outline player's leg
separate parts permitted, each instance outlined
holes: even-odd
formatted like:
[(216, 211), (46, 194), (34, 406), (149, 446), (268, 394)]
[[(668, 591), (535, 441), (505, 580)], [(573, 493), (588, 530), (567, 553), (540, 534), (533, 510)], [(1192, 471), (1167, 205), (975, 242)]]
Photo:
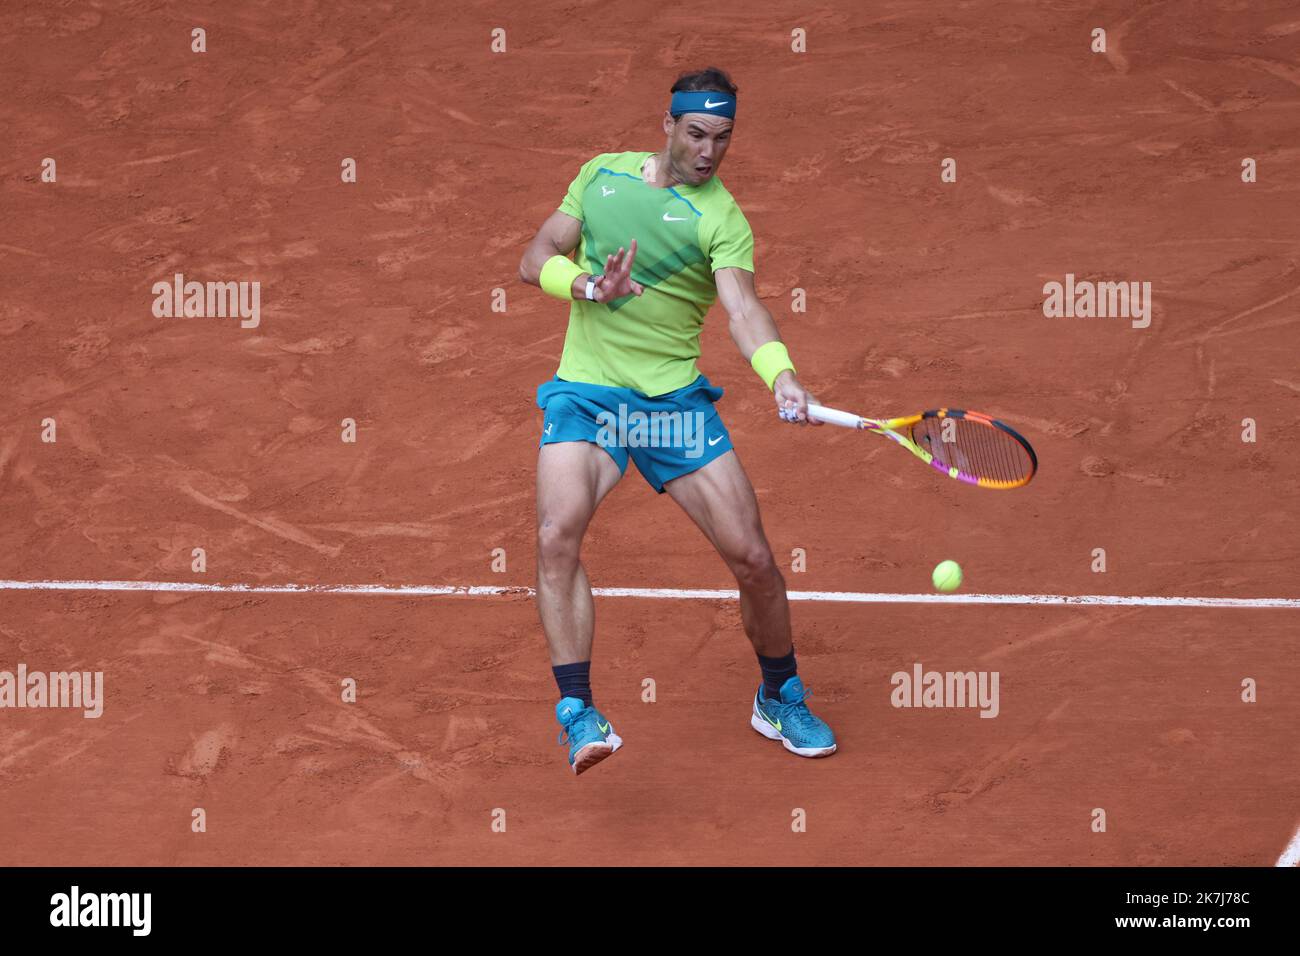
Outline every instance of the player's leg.
[(783, 657), (792, 651), (790, 616), (784, 579), (776, 564), (761, 524), (757, 500), (749, 480), (733, 449), (698, 470), (666, 482), (664, 489), (687, 513), (709, 539), (738, 581), (743, 626), (756, 652), (765, 657)]
[(697, 470), (665, 482), (664, 488), (709, 538), (738, 581), (743, 626), (758, 656), (764, 682), (755, 696), (750, 726), (770, 739), (781, 740), (787, 749), (802, 756), (826, 756), (836, 749), (833, 731), (804, 704), (807, 694), (797, 674), (785, 584), (763, 530), (756, 495), (735, 451), (728, 451)]
[(590, 684), (591, 651), (594, 633), (594, 610), (589, 581), (579, 558), (583, 536), (600, 502), (617, 483), (623, 471), (603, 448), (585, 441), (568, 441), (543, 445), (539, 452), (537, 482), (537, 603), (561, 697), (555, 714), (563, 729), (560, 740), (569, 744), (569, 765), (577, 775), (616, 751), (623, 742), (606, 718), (593, 706)]
[(537, 471), (537, 603), (553, 667), (590, 660), (594, 634), (594, 609), (589, 581), (580, 559), (581, 542), (597, 507), (622, 476), (618, 466), (602, 448), (583, 440), (544, 445), (540, 450)]

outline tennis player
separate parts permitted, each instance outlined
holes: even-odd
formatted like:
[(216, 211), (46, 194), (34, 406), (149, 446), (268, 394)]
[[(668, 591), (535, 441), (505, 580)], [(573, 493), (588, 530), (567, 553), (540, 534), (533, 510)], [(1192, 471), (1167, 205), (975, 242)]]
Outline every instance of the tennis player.
[(805, 703), (808, 694), (797, 673), (785, 583), (764, 534), (755, 494), (714, 404), (724, 394), (696, 368), (703, 317), (718, 297), (728, 314), (731, 337), (775, 398), (781, 418), (803, 425), (812, 396), (802, 387), (773, 318), (756, 295), (751, 227), (717, 174), (731, 142), (738, 90), (724, 71), (711, 68), (678, 77), (662, 123), (667, 142), (659, 152), (604, 153), (584, 163), (557, 210), (543, 224), (520, 261), (520, 279), (572, 304), (558, 374), (538, 387), (537, 403), (544, 411), (537, 474), (538, 606), (561, 699), (556, 709), (572, 770), (580, 774), (616, 751), (623, 744), (609, 720), (594, 706), (590, 680), (595, 611), (589, 581), (579, 557), (584, 534), (599, 504), (621, 478), (631, 460), (656, 493), (667, 492), (708, 537), (738, 581), (744, 629), (757, 654), (762, 681), (752, 704), (751, 727), (801, 757), (824, 757), (837, 749), (833, 732)]

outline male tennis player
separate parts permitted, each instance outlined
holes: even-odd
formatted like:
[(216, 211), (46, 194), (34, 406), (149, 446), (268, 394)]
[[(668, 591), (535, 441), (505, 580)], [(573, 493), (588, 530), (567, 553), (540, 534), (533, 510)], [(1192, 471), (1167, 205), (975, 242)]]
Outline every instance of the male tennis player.
[(755, 292), (752, 232), (740, 209), (717, 175), (731, 141), (738, 91), (725, 72), (712, 68), (678, 77), (662, 124), (667, 144), (658, 152), (601, 153), (582, 166), (557, 211), (541, 227), (521, 260), (520, 279), (572, 304), (558, 375), (538, 388), (537, 403), (544, 411), (538, 466), (538, 606), (561, 699), (556, 708), (574, 773), (583, 773), (622, 745), (609, 720), (594, 707), (589, 679), (595, 614), (589, 581), (578, 556), (585, 531), (600, 502), (622, 477), (630, 459), (656, 493), (667, 491), (709, 538), (738, 581), (744, 628), (758, 656), (762, 682), (753, 700), (751, 727), (801, 757), (824, 757), (837, 749), (832, 731), (804, 702), (808, 695), (797, 673), (785, 584), (762, 529), (756, 497), (714, 404), (724, 394), (696, 369), (703, 318), (717, 297), (724, 303), (733, 341), (773, 393), (782, 419), (805, 424), (811, 395), (801, 386), (775, 323)]

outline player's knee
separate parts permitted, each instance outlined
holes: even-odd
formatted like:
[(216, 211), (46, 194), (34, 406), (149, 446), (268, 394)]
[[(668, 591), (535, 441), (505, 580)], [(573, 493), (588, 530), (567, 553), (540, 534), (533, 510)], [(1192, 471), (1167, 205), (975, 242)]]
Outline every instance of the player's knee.
[(539, 523), (537, 535), (537, 553), (539, 566), (545, 569), (554, 569), (558, 570), (577, 562), (580, 545), (580, 535), (576, 530), (566, 526), (561, 522), (545, 519)]
[(776, 589), (784, 583), (769, 546), (760, 538), (744, 547), (733, 560), (732, 567), (738, 581), (742, 586), (764, 590)]

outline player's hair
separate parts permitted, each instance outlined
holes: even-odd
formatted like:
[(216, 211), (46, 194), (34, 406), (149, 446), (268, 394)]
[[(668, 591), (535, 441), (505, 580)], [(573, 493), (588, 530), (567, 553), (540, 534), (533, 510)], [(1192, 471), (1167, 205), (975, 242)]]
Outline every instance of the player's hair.
[(738, 89), (726, 72), (719, 68), (710, 66), (702, 70), (687, 72), (680, 75), (672, 86), (670, 92), (675, 93), (681, 91), (711, 91), (725, 93), (735, 97)]

